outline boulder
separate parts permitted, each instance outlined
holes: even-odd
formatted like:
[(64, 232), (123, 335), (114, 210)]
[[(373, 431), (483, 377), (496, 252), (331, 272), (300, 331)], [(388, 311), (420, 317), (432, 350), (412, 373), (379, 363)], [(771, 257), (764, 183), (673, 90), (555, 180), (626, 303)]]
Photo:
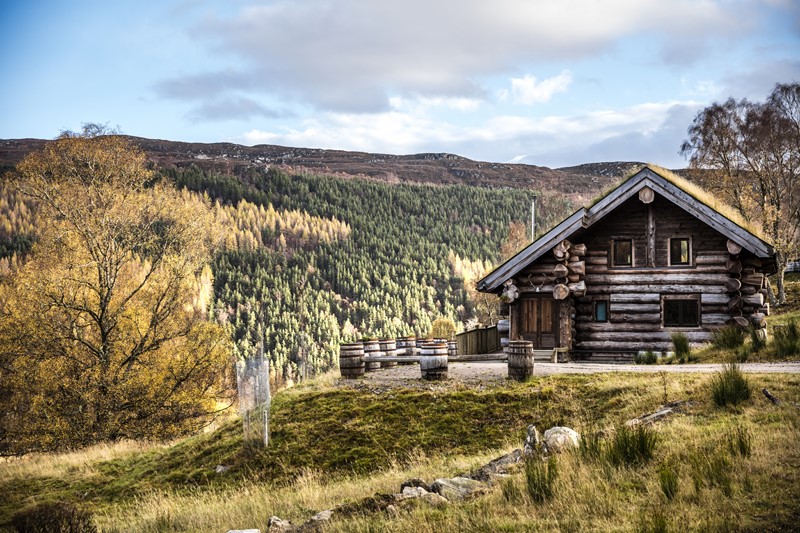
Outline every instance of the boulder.
[(222, 465), (217, 465), (215, 468), (215, 473), (220, 474), (221, 474), (225, 473), (229, 471), (231, 467), (230, 466)]
[(395, 506), (390, 504), (386, 507), (385, 511), (388, 516), (393, 518), (398, 516), (399, 515), (399, 511), (398, 510)]
[(544, 432), (543, 447), (546, 453), (559, 453), (573, 449), (579, 448), (580, 444), (580, 434), (568, 427), (553, 427)]
[(495, 478), (499, 476), (505, 476), (509, 466), (518, 462), (522, 456), (522, 452), (519, 448), (510, 453), (502, 456), (491, 461), (472, 473), (467, 477), (483, 482), (490, 482)]
[(407, 486), (403, 488), (401, 495), (403, 499), (412, 498), (418, 498), (423, 496), (429, 493), (429, 491), (421, 487), (415, 487)]
[(309, 522), (315, 523), (326, 522), (330, 520), (333, 514), (333, 510), (325, 510), (318, 513), (311, 518)]
[(432, 491), (440, 495), (448, 500), (461, 500), (470, 496), (478, 490), (483, 488), (484, 484), (479, 481), (465, 477), (456, 477), (452, 478), (442, 478), (435, 480), (431, 487)]

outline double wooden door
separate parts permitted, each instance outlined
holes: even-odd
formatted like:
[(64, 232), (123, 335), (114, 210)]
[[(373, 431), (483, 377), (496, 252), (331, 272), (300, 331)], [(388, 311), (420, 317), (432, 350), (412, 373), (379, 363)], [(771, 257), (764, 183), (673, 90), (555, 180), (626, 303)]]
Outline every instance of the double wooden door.
[(518, 314), (516, 322), (516, 333), (513, 338), (521, 337), (526, 340), (532, 341), (536, 349), (548, 349), (556, 347), (558, 339), (558, 327), (559, 323), (558, 302), (551, 297), (529, 297), (519, 300), (518, 307)]

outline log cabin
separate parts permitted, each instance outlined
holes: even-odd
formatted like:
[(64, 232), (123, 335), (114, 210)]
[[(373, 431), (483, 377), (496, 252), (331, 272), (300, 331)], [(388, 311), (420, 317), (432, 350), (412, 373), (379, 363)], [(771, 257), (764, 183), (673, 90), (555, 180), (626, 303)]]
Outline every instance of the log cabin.
[(769, 306), (766, 302), (768, 275), (776, 272), (775, 249), (753, 228), (748, 227), (738, 214), (692, 183), (664, 169), (648, 165), (590, 206), (580, 209), (477, 282), (479, 291), (500, 294), (509, 304), (510, 338), (530, 340), (537, 349), (563, 348), (571, 358), (595, 361), (631, 361), (639, 351), (671, 352), (673, 333), (682, 331), (694, 346), (711, 340), (713, 332), (726, 324), (753, 325), (764, 336)]

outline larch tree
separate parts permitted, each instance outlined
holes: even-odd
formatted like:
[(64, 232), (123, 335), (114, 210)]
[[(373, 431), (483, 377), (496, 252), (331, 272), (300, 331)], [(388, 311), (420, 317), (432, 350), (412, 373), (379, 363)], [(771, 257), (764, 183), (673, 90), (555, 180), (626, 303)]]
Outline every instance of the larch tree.
[(222, 327), (206, 320), (204, 291), (209, 291), (207, 263), (217, 240), (208, 203), (196, 196), (181, 195), (174, 187), (159, 182), (149, 168), (144, 154), (118, 135), (99, 135), (90, 129), (81, 134), (65, 134), (21, 161), (11, 179), (21, 193), (34, 200), (39, 211), (35, 244), (27, 261), (0, 284), (0, 373), (3, 389), (0, 399), (0, 453), (7, 454), (34, 450), (66, 448), (121, 438), (166, 438), (206, 425), (217, 408), (221, 372), (229, 357), (229, 336)]
[(729, 99), (723, 103), (715, 103), (699, 112), (688, 130), (689, 138), (682, 144), (681, 153), (688, 158), (697, 180), (739, 211), (746, 220), (762, 228), (763, 232), (775, 247), (778, 259), (777, 304), (785, 304), (784, 272), (788, 261), (797, 257), (800, 234), (800, 83), (777, 84), (765, 102)]

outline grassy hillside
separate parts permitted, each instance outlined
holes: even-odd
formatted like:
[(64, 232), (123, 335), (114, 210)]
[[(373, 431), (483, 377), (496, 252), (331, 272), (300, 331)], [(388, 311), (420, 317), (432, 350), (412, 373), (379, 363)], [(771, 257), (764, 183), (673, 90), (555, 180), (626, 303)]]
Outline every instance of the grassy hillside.
[[(215, 431), (164, 446), (123, 444), (61, 455), (39, 455), (0, 462), (0, 488), (5, 496), (0, 507), (0, 523), (6, 524), (14, 511), (44, 500), (67, 499), (81, 502), (91, 510), (104, 531), (221, 531), (235, 527), (260, 527), (263, 532), (272, 513), (300, 523), (318, 511), (379, 493), (397, 492), (403, 478), (452, 476), (476, 466), (520, 444), (527, 424), (534, 423), (541, 429), (564, 424), (591, 436), (600, 429), (611, 435), (623, 421), (654, 409), (665, 400), (690, 399), (697, 401), (688, 411), (656, 425), (659, 442), (652, 460), (638, 467), (619, 467), (573, 454), (559, 458), (560, 473), (552, 500), (540, 505), (525, 498), (522, 472), (511, 477), (518, 490), (496, 486), (479, 499), (438, 509), (416, 506), (391, 519), (383, 514), (360, 513), (332, 524), (335, 531), (395, 531), (566, 529), (571, 530), (635, 529), (665, 521), (671, 529), (744, 530), (788, 529), (800, 510), (800, 455), (795, 444), (800, 434), (800, 411), (788, 404), (773, 406), (757, 392), (763, 386), (788, 402), (800, 402), (800, 378), (792, 375), (750, 375), (755, 395), (740, 408), (717, 408), (710, 399), (709, 375), (633, 375), (613, 374), (538, 378), (528, 383), (470, 386), (459, 383), (430, 387), (397, 389), (339, 382), (330, 377), (278, 393), (273, 404), (272, 445), (266, 452), (244, 450), (237, 420), (232, 420)], [(667, 501), (659, 486), (659, 470), (663, 464), (673, 465), (678, 475), (678, 495)], [(748, 458), (730, 454), (727, 442), (739, 427), (752, 439), (752, 452)], [(214, 473), (219, 463), (232, 468), (224, 474)]]

